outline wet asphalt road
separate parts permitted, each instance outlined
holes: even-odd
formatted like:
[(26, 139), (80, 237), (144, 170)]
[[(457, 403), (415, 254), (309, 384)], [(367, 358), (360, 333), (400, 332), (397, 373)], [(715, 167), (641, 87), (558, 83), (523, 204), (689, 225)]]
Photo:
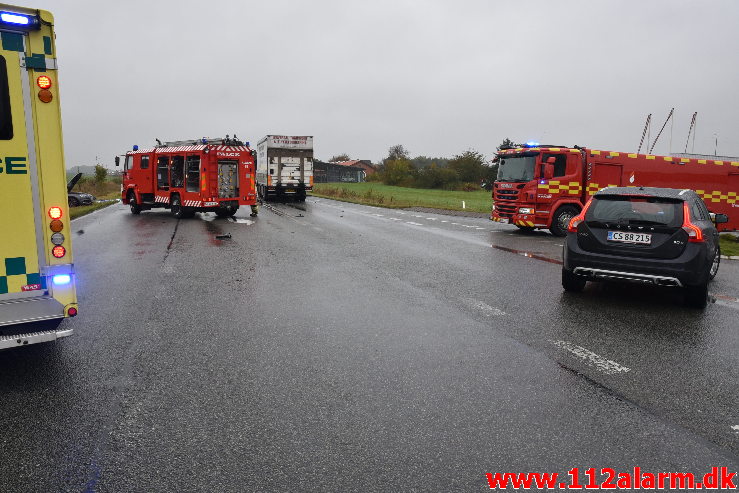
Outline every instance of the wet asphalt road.
[(0, 353), (0, 491), (476, 491), (486, 489), (485, 472), (566, 471), (573, 467), (611, 467), (622, 470), (707, 472), (711, 466), (739, 467), (739, 262), (725, 261), (711, 290), (717, 301), (701, 312), (682, 307), (677, 292), (652, 288), (590, 285), (582, 295), (563, 294), (559, 282), (561, 241), (544, 233), (526, 236), (485, 219), (380, 209), (310, 198), (305, 205), (273, 204), (252, 221), (241, 211), (234, 222), (205, 215), (178, 222), (163, 211), (132, 216), (118, 204), (73, 222), (80, 316), (62, 323), (75, 329), (75, 335), (56, 343)]

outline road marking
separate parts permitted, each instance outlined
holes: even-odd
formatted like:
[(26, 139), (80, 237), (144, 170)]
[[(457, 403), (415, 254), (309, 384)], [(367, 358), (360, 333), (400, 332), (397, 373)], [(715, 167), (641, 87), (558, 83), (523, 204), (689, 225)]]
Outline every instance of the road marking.
[(413, 217), (418, 218), (423, 218), (423, 216), (419, 215), (413, 215)]
[(427, 221), (428, 220), (436, 221), (438, 219), (436, 218), (430, 217), (426, 217)]
[(400, 218), (387, 218), (393, 221), (402, 221), (402, 219)]
[(486, 228), (476, 227), (477, 230), (483, 230)]
[(550, 341), (557, 347), (565, 350), (583, 360), (589, 365), (593, 365), (600, 371), (607, 374), (625, 373), (631, 371), (631, 369), (597, 354), (581, 346), (565, 341)]
[(444, 220), (440, 221), (443, 223), (447, 223), (450, 221)]
[(413, 222), (409, 222), (411, 221), (405, 223), (408, 224), (421, 226), (424, 224)]
[(488, 317), (493, 316), (502, 316), (507, 314), (505, 312), (497, 308), (491, 306), (481, 301), (473, 299), (467, 299), (463, 301), (470, 307), (477, 310), (481, 311), (484, 315)]
[(734, 425), (730, 427), (732, 428), (731, 429), (737, 433), (739, 433), (739, 425)]

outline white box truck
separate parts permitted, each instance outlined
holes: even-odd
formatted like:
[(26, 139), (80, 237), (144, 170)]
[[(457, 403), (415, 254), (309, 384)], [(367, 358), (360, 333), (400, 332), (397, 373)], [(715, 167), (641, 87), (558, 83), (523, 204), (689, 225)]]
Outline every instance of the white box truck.
[(305, 201), (306, 193), (313, 189), (313, 136), (294, 136), (268, 135), (257, 143), (257, 155), (256, 172), (258, 193), (263, 200), (284, 200), (287, 196), (299, 201)]

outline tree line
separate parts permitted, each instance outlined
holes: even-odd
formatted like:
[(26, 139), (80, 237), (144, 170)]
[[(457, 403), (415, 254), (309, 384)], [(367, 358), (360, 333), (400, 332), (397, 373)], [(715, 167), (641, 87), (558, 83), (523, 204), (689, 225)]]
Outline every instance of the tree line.
[[(408, 150), (401, 143), (388, 148), (388, 154), (377, 167), (377, 172), (367, 176), (367, 181), (377, 181), (385, 184), (406, 187), (473, 191), (483, 187), (490, 190), (497, 176), (498, 167), (497, 163), (488, 161), (482, 154), (472, 149), (463, 152), (450, 158), (445, 158), (418, 156), (411, 158)], [(330, 162), (345, 161), (350, 159), (346, 153), (331, 157)], [(513, 142), (506, 138), (498, 147), (514, 146)]]

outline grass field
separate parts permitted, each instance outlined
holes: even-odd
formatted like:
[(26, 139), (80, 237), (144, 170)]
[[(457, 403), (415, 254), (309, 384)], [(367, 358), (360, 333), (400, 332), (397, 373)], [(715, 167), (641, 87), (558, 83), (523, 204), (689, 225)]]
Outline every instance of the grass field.
[(731, 256), (739, 256), (739, 237), (729, 234), (722, 234), (720, 237), (720, 246), (722, 255)]
[(93, 204), (84, 206), (72, 207), (69, 208), (70, 212), (70, 219), (74, 219), (85, 215), (90, 213), (94, 211), (108, 206), (117, 202), (114, 200), (110, 200), (105, 202), (94, 202)]
[(425, 207), (451, 210), (489, 213), (492, 205), (491, 192), (483, 190), (470, 192), (409, 188), (385, 185), (371, 182), (363, 183), (327, 183), (315, 184), (312, 195), (349, 202), (392, 208)]

